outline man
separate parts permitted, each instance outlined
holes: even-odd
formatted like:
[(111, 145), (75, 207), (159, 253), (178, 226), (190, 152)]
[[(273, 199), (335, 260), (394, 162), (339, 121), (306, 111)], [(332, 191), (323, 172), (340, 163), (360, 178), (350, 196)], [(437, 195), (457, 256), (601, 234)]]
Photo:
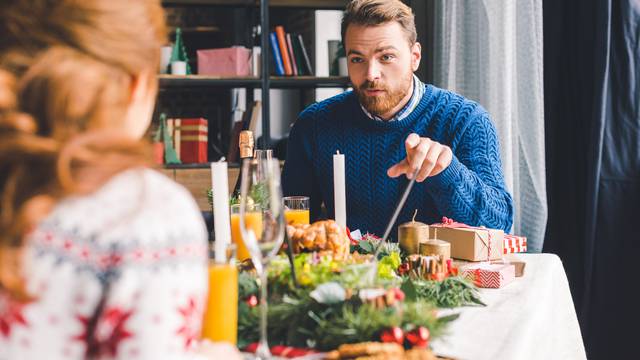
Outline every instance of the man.
[(382, 234), (409, 179), (416, 176), (416, 182), (396, 224), (408, 221), (416, 208), (418, 220), (428, 223), (439, 222), (443, 216), (471, 225), (482, 225), (507, 231), (511, 230), (513, 213), (512, 198), (505, 188), (500, 159), (497, 135), (488, 113), (478, 104), (454, 93), (423, 83), (412, 73), (418, 69), (421, 57), (421, 46), (416, 40), (414, 16), (410, 8), (398, 0), (354, 0), (347, 7), (342, 18), (342, 37), (347, 57), (349, 76), (354, 89), (310, 106), (302, 112), (291, 131), (283, 176), (284, 194), (311, 196), (311, 219), (318, 218), (323, 202), (330, 217), (334, 212), (332, 155), (339, 151), (345, 155), (347, 211), (347, 223), (350, 228)]

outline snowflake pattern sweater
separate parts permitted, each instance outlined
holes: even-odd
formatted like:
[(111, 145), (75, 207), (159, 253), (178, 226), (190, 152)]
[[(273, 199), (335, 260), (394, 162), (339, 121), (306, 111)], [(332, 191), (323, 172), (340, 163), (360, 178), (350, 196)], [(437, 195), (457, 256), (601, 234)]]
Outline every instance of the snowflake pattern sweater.
[[(419, 211), (416, 219), (429, 224), (440, 221), (443, 216), (471, 225), (480, 225), (509, 231), (512, 225), (513, 211), (512, 199), (505, 187), (501, 165), (497, 135), (488, 113), (478, 104), (452, 92), (426, 84), (424, 95), (412, 113), (401, 120), (383, 122), (371, 120), (363, 112), (354, 93), (349, 91), (310, 106), (301, 113), (291, 131), (283, 174), (283, 190), (286, 195), (306, 195), (311, 197), (311, 216), (315, 221), (320, 215), (321, 203), (325, 204), (329, 218), (334, 214), (333, 181), (333, 154), (339, 151), (345, 155), (347, 211), (347, 223), (350, 229), (359, 229), (381, 235), (408, 180), (403, 176), (393, 179), (386, 175), (386, 170), (406, 156), (404, 142), (407, 136), (413, 132), (450, 147), (454, 155), (451, 164), (441, 173), (415, 185), (395, 225), (411, 220), (415, 208)], [(391, 237), (395, 238), (396, 231), (392, 231)]]
[(132, 169), (117, 175), (94, 194), (66, 198), (28, 235), (25, 270), (28, 291), (36, 297), (33, 302), (22, 305), (16, 303), (0, 290), (0, 359), (182, 359), (195, 357), (188, 348), (199, 337), (204, 303), (207, 293), (207, 232), (197, 206), (187, 191), (164, 176), (150, 169)]

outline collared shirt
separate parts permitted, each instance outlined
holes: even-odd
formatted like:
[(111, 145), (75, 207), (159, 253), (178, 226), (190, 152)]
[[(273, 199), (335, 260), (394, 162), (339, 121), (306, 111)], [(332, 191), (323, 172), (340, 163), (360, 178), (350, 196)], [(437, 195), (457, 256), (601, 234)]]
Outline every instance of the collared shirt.
[(421, 100), (425, 90), (425, 84), (419, 80), (419, 79), (414, 73), (413, 78), (413, 88), (412, 95), (410, 99), (406, 105), (391, 118), (389, 120), (385, 120), (377, 115), (372, 114), (368, 111), (360, 104), (363, 111), (368, 117), (374, 120), (381, 121), (390, 121), (401, 120), (408, 116), (415, 108)]

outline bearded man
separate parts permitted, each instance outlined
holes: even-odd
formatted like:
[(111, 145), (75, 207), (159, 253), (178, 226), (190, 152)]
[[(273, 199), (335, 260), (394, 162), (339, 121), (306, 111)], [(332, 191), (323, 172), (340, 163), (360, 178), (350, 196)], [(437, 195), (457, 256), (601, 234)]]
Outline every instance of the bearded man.
[(409, 179), (416, 176), (416, 183), (395, 225), (410, 220), (415, 208), (419, 220), (428, 223), (439, 222), (443, 216), (471, 225), (488, 227), (510, 231), (513, 219), (513, 201), (505, 187), (501, 165), (497, 135), (489, 115), (480, 105), (457, 94), (422, 82), (412, 73), (418, 69), (421, 58), (421, 46), (417, 41), (413, 11), (399, 0), (353, 0), (347, 7), (342, 18), (342, 38), (347, 56), (349, 76), (354, 89), (310, 106), (302, 112), (291, 130), (283, 173), (283, 187), (285, 195), (305, 195), (311, 198), (311, 220), (318, 219), (323, 203), (329, 215), (334, 213), (332, 157), (338, 151), (345, 155), (347, 210), (347, 223), (350, 228), (382, 234)]

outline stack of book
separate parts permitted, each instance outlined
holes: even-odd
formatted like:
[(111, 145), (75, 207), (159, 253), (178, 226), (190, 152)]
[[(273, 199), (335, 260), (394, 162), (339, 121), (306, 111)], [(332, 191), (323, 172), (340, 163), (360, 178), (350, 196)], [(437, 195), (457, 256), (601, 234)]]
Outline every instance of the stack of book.
[(271, 51), (274, 59), (276, 76), (312, 76), (313, 72), (310, 60), (301, 34), (285, 33), (283, 26), (276, 26), (274, 32), (270, 33), (270, 37)]

